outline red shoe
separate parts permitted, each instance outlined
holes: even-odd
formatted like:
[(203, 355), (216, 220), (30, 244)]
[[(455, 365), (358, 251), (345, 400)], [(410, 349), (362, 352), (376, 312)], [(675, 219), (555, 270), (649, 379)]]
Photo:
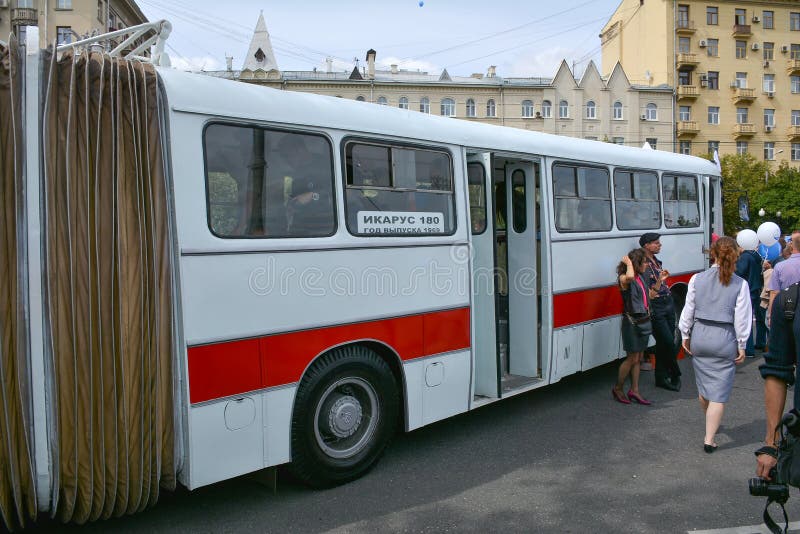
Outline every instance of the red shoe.
[(617, 388), (612, 388), (611, 393), (612, 393), (612, 397), (618, 402), (625, 404), (631, 404), (631, 402), (627, 396), (623, 393), (617, 390), (615, 389)]
[(635, 393), (630, 389), (627, 393), (627, 397), (631, 400), (639, 404), (644, 405), (651, 405), (652, 402), (644, 398), (639, 394)]

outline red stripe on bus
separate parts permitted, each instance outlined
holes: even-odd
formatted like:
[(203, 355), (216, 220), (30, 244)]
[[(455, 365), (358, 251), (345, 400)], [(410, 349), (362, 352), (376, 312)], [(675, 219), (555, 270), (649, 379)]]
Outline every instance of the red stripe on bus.
[(470, 309), (466, 307), (458, 309), (280, 334), (274, 334), (253, 339), (232, 341), (188, 348), (188, 369), (191, 403), (203, 402), (265, 388), (297, 382), (313, 358), (331, 347), (358, 340), (374, 340), (384, 343), (397, 352), (402, 360), (406, 361), (425, 356), (470, 348)]
[[(597, 320), (622, 314), (623, 310), (622, 302), (618, 286), (614, 285), (553, 295), (553, 320), (554, 328), (560, 328)], [(694, 273), (688, 273), (670, 277), (667, 282), (671, 286), (677, 283), (687, 283)]]

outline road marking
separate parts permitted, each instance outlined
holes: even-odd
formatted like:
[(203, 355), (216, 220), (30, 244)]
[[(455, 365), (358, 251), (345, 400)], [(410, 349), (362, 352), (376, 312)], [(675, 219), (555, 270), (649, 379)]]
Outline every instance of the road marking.
[[(756, 525), (735, 527), (706, 530), (698, 530), (686, 531), (690, 534), (770, 534), (769, 530), (763, 523)], [(800, 521), (789, 522), (789, 532), (800, 530)]]

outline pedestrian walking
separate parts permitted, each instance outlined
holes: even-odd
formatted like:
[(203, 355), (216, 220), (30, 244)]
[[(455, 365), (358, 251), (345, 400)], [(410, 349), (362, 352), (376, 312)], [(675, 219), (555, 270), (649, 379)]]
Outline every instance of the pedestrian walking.
[[(758, 253), (754, 250), (743, 250), (740, 254), (736, 263), (735, 273), (747, 282), (750, 289), (751, 307), (756, 314), (760, 308), (760, 295), (763, 284), (763, 277), (762, 260)], [(756, 329), (752, 329), (745, 348), (745, 353), (746, 357), (751, 358), (755, 357), (755, 349), (763, 350), (766, 340), (766, 336), (765, 325), (763, 331), (758, 330), (758, 320)]]
[(679, 391), (681, 386), (681, 372), (676, 359), (678, 348), (675, 343), (676, 315), (672, 294), (666, 283), (669, 273), (663, 266), (662, 262), (655, 256), (661, 252), (660, 233), (649, 232), (640, 236), (639, 243), (645, 252), (647, 268), (644, 275), (648, 290), (653, 333), (656, 343), (656, 355), (655, 386), (672, 391)]
[[(649, 310), (650, 306), (646, 286), (642, 276), (646, 269), (645, 254), (641, 249), (635, 249), (623, 257), (617, 268), (618, 282), (623, 302), (624, 314), (621, 327), (621, 332), (623, 347), (626, 353), (626, 358), (619, 367), (617, 382), (611, 393), (614, 400), (627, 405), (632, 401), (644, 405), (648, 405), (652, 403), (639, 394), (640, 361), (644, 350), (647, 346), (652, 330)], [(626, 395), (624, 391), (624, 384), (630, 376), (631, 386)]]
[(679, 323), (685, 351), (692, 356), (700, 405), (705, 415), (704, 452), (713, 453), (717, 448), (715, 437), (724, 412), (724, 404), (729, 400), (735, 375), (735, 365), (742, 363), (745, 357), (745, 347), (752, 328), (752, 312), (749, 286), (745, 280), (734, 273), (739, 252), (737, 242), (729, 237), (722, 237), (711, 246), (711, 254), (715, 261), (709, 269), (692, 277), (689, 282), (686, 300)]

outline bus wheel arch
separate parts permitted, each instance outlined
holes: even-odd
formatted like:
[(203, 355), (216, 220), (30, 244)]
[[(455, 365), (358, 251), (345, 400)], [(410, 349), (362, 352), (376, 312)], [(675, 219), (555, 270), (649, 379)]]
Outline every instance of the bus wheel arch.
[(293, 408), (291, 424), (291, 447), (292, 463), (289, 468), (300, 480), (314, 487), (329, 487), (348, 482), (361, 476), (374, 466), (388, 445), (397, 429), (402, 382), (398, 381), (390, 363), (392, 359), (381, 355), (380, 344), (359, 342), (335, 347), (318, 356), (311, 364), (299, 382)]

